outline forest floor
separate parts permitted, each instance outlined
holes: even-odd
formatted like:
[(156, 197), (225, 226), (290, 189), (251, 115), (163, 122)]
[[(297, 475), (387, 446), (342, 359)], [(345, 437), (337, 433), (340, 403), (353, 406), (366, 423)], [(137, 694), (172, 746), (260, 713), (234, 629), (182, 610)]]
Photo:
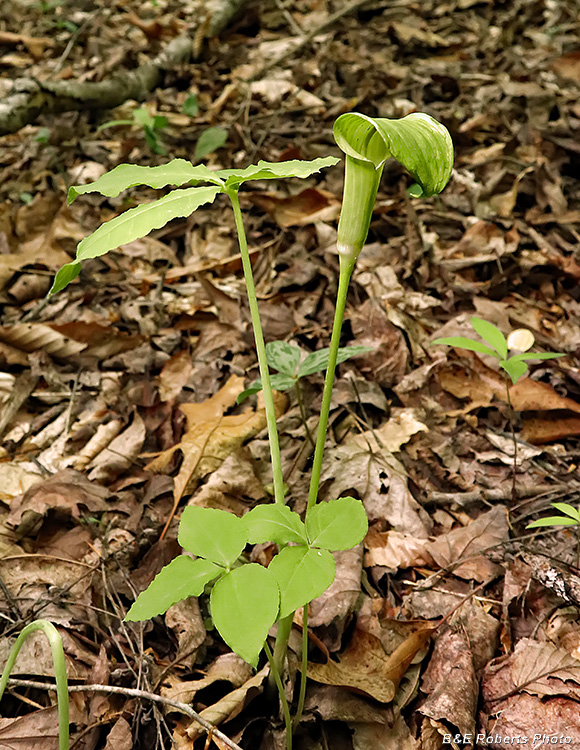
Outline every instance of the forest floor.
[[(162, 567), (179, 553), (177, 523), (187, 503), (241, 514), (271, 497), (265, 418), (256, 396), (236, 407), (236, 397), (258, 373), (232, 212), (224, 199), (106, 256), (84, 263), (80, 277), (46, 302), (55, 270), (73, 258), (76, 245), (104, 221), (164, 192), (134, 188), (115, 199), (86, 194), (67, 207), (67, 188), (92, 181), (121, 162), (156, 166), (175, 156), (230, 169), (255, 162), (342, 155), (331, 136), (335, 117), (349, 111), (391, 118), (425, 110), (449, 128), (457, 152), (452, 179), (440, 196), (412, 201), (405, 192), (411, 179), (396, 162), (386, 166), (366, 246), (357, 263), (347, 305), (342, 344), (370, 345), (373, 351), (340, 364), (330, 419), (321, 500), (352, 494), (363, 501), (371, 526), (362, 546), (336, 555), (337, 576), (329, 591), (310, 605), (310, 677), (304, 718), (294, 740), (297, 750), (349, 750), (459, 747), (468, 734), (486, 746), (555, 743), (580, 748), (580, 575), (575, 527), (525, 530), (557, 501), (579, 502), (580, 414), (580, 17), (574, 1), (370, 0), (341, 15), (347, 0), (254, 1), (212, 35), (212, 3), (197, 0), (11, 1), (0, 6), (0, 94), (8, 104), (15, 79), (31, 78), (44, 84), (106, 81), (149, 62), (183, 32), (194, 38), (195, 60), (169, 65), (144, 101), (88, 111), (79, 99), (64, 113), (41, 114), (0, 138), (0, 620), (0, 665), (24, 624), (42, 616), (56, 624), (63, 637), (71, 686), (99, 684), (136, 689), (189, 704), (245, 750), (284, 749), (283, 726), (264, 698), (267, 663), (257, 672), (229, 650), (212, 627), (207, 597), (186, 600), (148, 623), (122, 623), (128, 607)], [(328, 346), (337, 282), (336, 226), (343, 180), (342, 164), (305, 180), (252, 183), (241, 192), (266, 341), (287, 340), (309, 352)], [(71, 693), (72, 747), (76, 750), (203, 749), (207, 737), (195, 719), (142, 697), (88, 691)], [(439, 336), (472, 335), (471, 316), (487, 319), (504, 332), (525, 327), (535, 333), (535, 350), (564, 353), (564, 358), (535, 364), (511, 391), (511, 422), (504, 378), (489, 356), (429, 344)], [(315, 433), (323, 379), (313, 374), (301, 384), (306, 426), (294, 390), (281, 397), (278, 424), (290, 507), (304, 512), (312, 452), (305, 427)], [(2, 702), (0, 748), (57, 750), (55, 694), (13, 682)], [(12, 677), (51, 682), (51, 653), (40, 637), (24, 647)], [(405, 675), (385, 674), (387, 656), (404, 642), (417, 644)], [(292, 682), (300, 650), (301, 617), (297, 614), (289, 648)], [(251, 560), (267, 564), (275, 550), (264, 543), (247, 552)], [(512, 422), (518, 442), (514, 495)], [(219, 416), (210, 397), (220, 392)]]

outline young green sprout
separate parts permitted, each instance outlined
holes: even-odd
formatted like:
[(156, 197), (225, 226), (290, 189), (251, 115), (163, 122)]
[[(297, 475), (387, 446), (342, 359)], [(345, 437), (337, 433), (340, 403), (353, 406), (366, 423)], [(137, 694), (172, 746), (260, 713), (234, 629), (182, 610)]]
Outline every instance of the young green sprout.
[(580, 510), (567, 503), (559, 502), (550, 503), (555, 509), (560, 511), (564, 515), (546, 517), (532, 522), (527, 525), (526, 529), (538, 528), (552, 526), (580, 526)]
[[(489, 355), (499, 360), (499, 365), (509, 376), (514, 385), (527, 371), (528, 367), (527, 361), (556, 359), (565, 355), (560, 353), (525, 353), (536, 343), (533, 333), (526, 329), (517, 329), (512, 331), (507, 338), (495, 325), (481, 318), (472, 317), (471, 322), (473, 329), (487, 344), (462, 336), (447, 337), (434, 340), (431, 345), (447, 345)], [(521, 352), (509, 356), (510, 351)]]
[[(433, 341), (431, 345), (447, 345), (489, 355), (499, 360), (499, 365), (506, 374), (506, 395), (509, 408), (509, 421), (514, 449), (512, 477), (512, 499), (515, 503), (517, 496), (516, 481), (518, 454), (518, 443), (515, 430), (515, 418), (507, 375), (514, 385), (528, 370), (528, 361), (535, 360), (547, 360), (565, 356), (557, 353), (537, 353), (525, 354), (535, 342), (534, 334), (526, 329), (516, 329), (509, 334), (507, 339), (498, 327), (483, 319), (472, 316), (471, 321), (473, 329), (486, 343), (460, 336), (440, 338)], [(509, 356), (510, 351), (521, 352)]]
[[(327, 370), (330, 353), (330, 348), (324, 348), (308, 354), (302, 359), (303, 352), (299, 347), (284, 341), (275, 341), (267, 344), (266, 349), (268, 364), (271, 369), (276, 370), (277, 374), (271, 376), (270, 382), (273, 389), (284, 392), (298, 385), (298, 381), (304, 377)], [(353, 357), (372, 351), (372, 347), (356, 345), (339, 348), (337, 356), (337, 365)], [(257, 379), (252, 383), (237, 397), (237, 404), (241, 402), (251, 395), (259, 392), (263, 388), (261, 379)]]
[(533, 529), (549, 527), (575, 526), (577, 531), (576, 560), (576, 567), (580, 569), (580, 508), (576, 508), (568, 503), (560, 502), (552, 502), (551, 505), (563, 515), (545, 517), (532, 522), (527, 525), (525, 529)]

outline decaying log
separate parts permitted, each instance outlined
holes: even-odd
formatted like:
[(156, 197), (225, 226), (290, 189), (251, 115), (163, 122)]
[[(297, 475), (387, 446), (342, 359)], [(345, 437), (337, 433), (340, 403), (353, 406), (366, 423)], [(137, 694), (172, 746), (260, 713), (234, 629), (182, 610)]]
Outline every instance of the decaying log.
[[(0, 136), (16, 132), (26, 125), (35, 122), (39, 115), (50, 115), (70, 111), (95, 111), (115, 108), (128, 99), (143, 101), (148, 97), (151, 91), (160, 85), (164, 71), (194, 58), (192, 37), (181, 35), (173, 40), (150, 62), (131, 71), (127, 71), (98, 82), (81, 82), (73, 80), (40, 81), (30, 78), (15, 79), (11, 93), (0, 104)], [(209, 19), (207, 36), (214, 36), (222, 31), (249, 0), (220, 0)]]

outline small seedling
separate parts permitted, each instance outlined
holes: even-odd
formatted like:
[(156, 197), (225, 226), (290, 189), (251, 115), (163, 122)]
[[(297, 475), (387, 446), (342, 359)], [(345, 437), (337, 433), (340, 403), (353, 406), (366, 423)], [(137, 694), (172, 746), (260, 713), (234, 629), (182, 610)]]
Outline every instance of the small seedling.
[[(509, 376), (514, 384), (528, 371), (528, 361), (537, 360), (547, 360), (561, 357), (565, 354), (557, 353), (525, 353), (536, 343), (533, 333), (527, 329), (517, 329), (511, 332), (507, 339), (498, 327), (483, 319), (472, 316), (471, 323), (473, 328), (477, 334), (487, 342), (485, 344), (466, 337), (447, 337), (434, 340), (431, 345), (447, 345), (489, 355), (499, 360), (499, 365)], [(509, 356), (509, 351), (519, 351), (520, 353)]]
[(560, 511), (563, 515), (546, 517), (529, 523), (526, 527), (527, 529), (551, 526), (580, 526), (580, 510), (567, 503), (561, 502), (554, 502), (550, 504), (556, 509)]
[(161, 142), (161, 132), (167, 127), (168, 121), (166, 117), (159, 115), (151, 115), (145, 107), (136, 108), (132, 113), (132, 119), (125, 119), (108, 121), (100, 126), (98, 130), (124, 125), (135, 126), (142, 129), (145, 139), (150, 149), (155, 153), (163, 155), (167, 153)]
[[(276, 341), (266, 344), (267, 359), (269, 367), (278, 373), (270, 377), (271, 387), (279, 391), (287, 391), (298, 385), (298, 381), (306, 376), (327, 370), (330, 354), (330, 348), (326, 348), (307, 354), (303, 359), (303, 352), (301, 348), (284, 341)], [(337, 354), (337, 365), (351, 358), (372, 351), (372, 347), (356, 345), (339, 348)], [(257, 379), (237, 397), (237, 403), (240, 403), (249, 396), (259, 392), (263, 388), (261, 379)]]
[[(528, 361), (535, 360), (546, 360), (558, 358), (565, 355), (560, 353), (525, 353), (535, 344), (535, 337), (529, 329), (515, 329), (506, 338), (499, 328), (484, 319), (472, 317), (471, 322), (473, 329), (487, 344), (462, 336), (440, 338), (433, 341), (431, 345), (447, 345), (489, 355), (499, 360), (499, 366), (504, 370), (507, 400), (509, 408), (509, 420), (514, 448), (514, 456), (512, 476), (512, 500), (517, 500), (516, 480), (518, 451), (518, 445), (515, 429), (515, 415), (511, 399), (508, 376), (511, 380), (513, 385), (528, 372)], [(510, 351), (519, 351), (520, 353), (509, 355)]]
[(576, 568), (580, 568), (580, 508), (576, 508), (568, 503), (560, 502), (551, 502), (551, 506), (562, 513), (562, 515), (545, 517), (532, 522), (527, 525), (525, 529), (533, 529), (547, 527), (572, 526), (577, 526), (577, 532)]
[[(221, 193), (229, 196), (233, 209), (253, 328), (270, 445), (274, 504), (257, 506), (242, 518), (221, 510), (188, 506), (182, 514), (177, 541), (193, 556), (178, 557), (161, 570), (148, 589), (140, 594), (126, 616), (130, 620), (144, 620), (163, 613), (174, 603), (190, 596), (198, 596), (212, 583), (210, 602), (213, 622), (226, 643), (253, 666), (257, 666), (262, 648), (270, 662), (272, 682), (278, 689), (285, 719), (287, 749), (292, 748), (292, 722), (282, 680), (288, 641), (295, 610), (303, 606), (302, 676), (295, 725), (299, 722), (304, 704), (307, 667), (308, 625), (308, 603), (328, 588), (335, 576), (333, 551), (348, 549), (362, 542), (369, 524), (362, 502), (350, 497), (317, 504), (323, 456), (336, 364), (369, 348), (339, 346), (349, 283), (357, 258), (367, 238), (375, 200), (385, 162), (392, 156), (408, 169), (417, 183), (410, 188), (413, 195), (431, 196), (443, 190), (451, 174), (454, 150), (447, 129), (428, 115), (417, 112), (399, 120), (377, 119), (353, 113), (340, 116), (333, 127), (336, 141), (346, 155), (344, 197), (338, 229), (339, 281), (330, 348), (310, 354), (300, 363), (301, 350), (281, 341), (265, 346), (238, 191), (245, 181), (294, 177), (305, 178), (338, 162), (333, 156), (310, 161), (261, 162), (243, 169), (212, 170), (179, 158), (158, 167), (120, 165), (91, 184), (70, 188), (69, 203), (81, 194), (96, 192), (113, 198), (132, 186), (145, 184), (157, 190), (168, 185), (185, 185), (152, 202), (129, 210), (104, 224), (78, 245), (76, 259), (58, 271), (50, 294), (60, 291), (79, 275), (82, 261), (95, 258), (143, 236), (176, 218), (186, 217)], [(272, 387), (292, 387), (300, 378), (327, 367), (305, 518), (287, 508)], [(245, 545), (265, 542), (277, 544), (280, 550), (267, 568), (245, 560)], [(225, 130), (219, 135), (209, 130), (197, 145), (196, 156), (216, 149), (225, 142)], [(267, 644), (268, 630), (276, 621), (278, 625), (274, 653)], [(270, 378), (269, 365), (279, 372)]]
[(211, 127), (202, 132), (197, 142), (194, 153), (194, 158), (197, 162), (201, 160), (218, 149), (223, 147), (227, 143), (228, 131), (219, 127)]

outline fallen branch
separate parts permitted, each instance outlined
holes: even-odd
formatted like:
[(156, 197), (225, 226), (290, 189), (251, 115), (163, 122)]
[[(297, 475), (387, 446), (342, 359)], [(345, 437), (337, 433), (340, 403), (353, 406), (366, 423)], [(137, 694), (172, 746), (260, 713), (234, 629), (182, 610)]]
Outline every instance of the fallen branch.
[[(511, 489), (484, 489), (467, 492), (455, 492), (451, 493), (439, 492), (432, 492), (428, 493), (427, 504), (447, 505), (456, 504), (460, 506), (465, 507), (481, 501), (490, 501), (495, 502), (511, 500)], [(567, 489), (565, 485), (560, 486), (544, 484), (536, 487), (532, 487), (518, 490), (518, 496), (521, 498), (530, 498)]]
[[(143, 690), (95, 684), (87, 685), (68, 685), (68, 692), (97, 692), (122, 695), (147, 700), (171, 707), (184, 713), (194, 719), (213, 737), (219, 738), (225, 745), (233, 750), (241, 750), (243, 749), (188, 705)], [(8, 682), (9, 687), (26, 687), (44, 690), (56, 690), (55, 685), (44, 682), (11, 678)]]
[[(15, 79), (11, 93), (0, 104), (0, 136), (16, 132), (26, 125), (35, 122), (39, 115), (51, 115), (71, 111), (96, 111), (115, 108), (128, 99), (143, 101), (148, 97), (151, 91), (160, 85), (164, 71), (196, 58), (193, 41), (188, 35), (181, 35), (172, 40), (152, 61), (131, 71), (125, 71), (100, 82), (86, 82), (70, 80), (41, 81), (31, 78)], [(219, 8), (213, 11), (207, 27), (207, 36), (216, 36), (227, 24), (241, 9), (248, 0), (221, 0)]]

